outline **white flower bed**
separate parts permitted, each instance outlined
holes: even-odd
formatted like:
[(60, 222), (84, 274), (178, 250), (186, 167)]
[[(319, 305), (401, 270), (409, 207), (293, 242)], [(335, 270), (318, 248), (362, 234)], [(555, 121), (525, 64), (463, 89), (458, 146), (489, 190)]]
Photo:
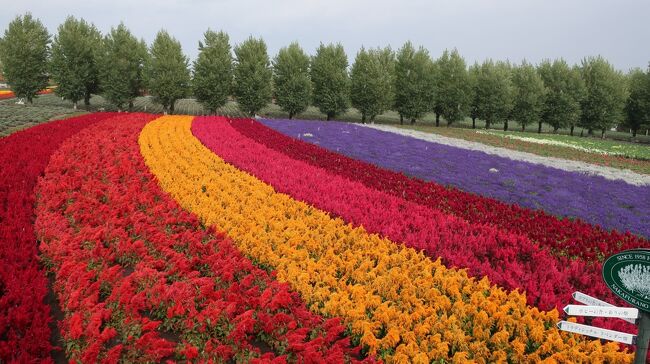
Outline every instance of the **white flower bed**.
[(476, 133), (502, 137), (510, 139), (523, 141), (533, 143), (545, 145), (551, 145), (571, 148), (585, 152), (606, 155), (625, 155), (622, 153), (607, 151), (601, 149), (595, 148), (589, 148), (573, 144), (555, 140), (534, 138), (529, 137), (525, 137), (509, 134), (494, 133), (489, 131), (477, 130)]

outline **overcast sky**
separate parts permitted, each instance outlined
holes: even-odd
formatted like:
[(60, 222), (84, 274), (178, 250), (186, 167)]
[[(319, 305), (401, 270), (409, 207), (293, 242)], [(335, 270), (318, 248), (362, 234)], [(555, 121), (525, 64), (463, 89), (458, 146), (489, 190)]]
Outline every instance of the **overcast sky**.
[(15, 16), (29, 11), (46, 25), (52, 34), (69, 14), (94, 23), (104, 33), (122, 20), (136, 36), (150, 43), (159, 29), (165, 28), (180, 41), (186, 54), (192, 59), (197, 55), (197, 43), (206, 29), (223, 30), (230, 34), (232, 45), (250, 36), (264, 37), (272, 57), (282, 47), (295, 40), (312, 55), (320, 42), (341, 42), (352, 60), (361, 45), (372, 47), (389, 45), (396, 50), (407, 40), (427, 48), (435, 58), (446, 48), (457, 48), (469, 63), (490, 58), (520, 62), (523, 58), (536, 63), (543, 59), (561, 57), (574, 64), (589, 55), (603, 55), (618, 68), (625, 71), (632, 67), (647, 67), (650, 60), (650, 0), (347, 0), (265, 0), (60, 0), (56, 1), (32, 0), (0, 0), (0, 26), (3, 30)]

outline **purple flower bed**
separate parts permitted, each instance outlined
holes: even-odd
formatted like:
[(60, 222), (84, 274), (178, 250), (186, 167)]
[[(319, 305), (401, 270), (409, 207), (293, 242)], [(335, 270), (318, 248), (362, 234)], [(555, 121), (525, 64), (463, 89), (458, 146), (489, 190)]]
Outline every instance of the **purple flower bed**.
[[(608, 229), (616, 229), (650, 237), (650, 186), (634, 186), (621, 181), (612, 181), (599, 176), (591, 176), (509, 159), (488, 154), (434, 143), (392, 133), (371, 129), (348, 123), (292, 120), (262, 120), (264, 124), (289, 136), (319, 145), (330, 150), (389, 169), (444, 185), (453, 186), (463, 190), (533, 209), (540, 209), (557, 216), (578, 217), (590, 223), (600, 225)], [(499, 172), (489, 172), (494, 168)]]

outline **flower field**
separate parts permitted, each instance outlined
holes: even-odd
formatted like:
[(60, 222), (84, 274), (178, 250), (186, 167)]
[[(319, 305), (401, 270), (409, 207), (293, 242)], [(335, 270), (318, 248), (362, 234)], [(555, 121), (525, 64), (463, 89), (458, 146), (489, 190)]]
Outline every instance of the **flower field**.
[[(560, 219), (548, 213), (395, 172), (392, 166), (292, 138), (296, 133), (318, 135), (319, 130), (302, 130), (302, 123), (271, 125), (288, 136), (253, 120), (221, 117), (164, 116), (138, 113), (98, 113), (43, 124), (0, 139), (1, 198), (0, 303), (0, 335), (8, 340), (0, 345), (0, 362), (51, 361), (50, 350), (62, 350), (71, 362), (159, 362), (348, 363), (361, 362), (416, 363), (561, 362), (629, 363), (632, 348), (559, 331), (554, 324), (563, 317), (557, 309), (571, 302), (571, 293), (578, 290), (618, 304), (599, 276), (603, 258), (628, 247), (650, 247), (648, 240), (613, 226), (603, 228), (589, 224), (587, 219)], [(633, 333), (634, 327), (621, 320), (593, 319), (595, 325)], [(52, 303), (60, 308), (63, 317), (53, 326)], [(48, 273), (56, 302), (47, 304)], [(368, 138), (357, 134), (357, 145), (371, 144)], [(49, 340), (59, 331), (61, 341)]]

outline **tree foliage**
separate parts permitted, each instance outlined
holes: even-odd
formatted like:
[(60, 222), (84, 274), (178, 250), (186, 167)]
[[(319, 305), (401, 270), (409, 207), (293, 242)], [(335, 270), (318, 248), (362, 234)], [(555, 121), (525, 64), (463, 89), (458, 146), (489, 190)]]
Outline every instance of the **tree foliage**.
[(625, 107), (625, 118), (624, 125), (632, 130), (632, 136), (635, 137), (639, 129), (643, 127), (650, 128), (650, 71), (644, 72), (638, 68), (631, 71), (628, 76), (628, 82), (629, 96), (627, 99)]
[[(581, 108), (580, 104), (584, 94), (584, 84), (579, 74), (576, 69), (572, 69), (563, 59), (557, 59), (552, 62), (548, 60), (543, 61), (538, 67), (538, 71), (544, 83), (546, 89), (546, 93), (544, 107), (542, 115), (542, 120), (552, 126), (555, 130), (565, 127), (571, 127), (572, 133), (574, 127), (579, 121), (581, 113)], [(541, 133), (542, 122), (540, 120), (537, 131)]]
[(99, 58), (102, 37), (96, 27), (82, 19), (78, 20), (70, 15), (58, 29), (58, 33), (54, 38), (52, 46), (51, 75), (57, 86), (56, 93), (65, 99), (72, 101), (76, 109), (79, 100), (84, 100), (87, 106), (89, 104), (91, 95), (99, 91)]
[(510, 76), (510, 67), (508, 64), (501, 62), (496, 63), (491, 60), (487, 60), (481, 65), (477, 75), (476, 98), (477, 116), (486, 121), (486, 128), (490, 128), (492, 122), (507, 121), (511, 114), (513, 99), (513, 91)]
[(181, 44), (162, 29), (158, 33), (151, 47), (149, 61), (147, 64), (147, 83), (150, 94), (154, 97), (156, 102), (160, 103), (165, 111), (169, 110), (173, 114), (175, 103), (178, 99), (186, 97), (190, 87), (190, 73), (188, 67), (189, 62), (187, 57), (182, 52)]
[(311, 61), (311, 77), (313, 85), (313, 100), (314, 104), (323, 113), (327, 115), (327, 120), (330, 120), (337, 115), (346, 111), (350, 102), (349, 98), (350, 94), (350, 81), (347, 68), (348, 62), (345, 52), (341, 44), (331, 44), (325, 45), (321, 43), (315, 55)]
[(399, 113), (401, 118), (409, 119), (413, 123), (427, 112), (431, 110), (433, 106), (434, 96), (434, 65), (427, 50), (421, 47), (416, 51), (411, 42), (407, 42), (397, 53), (395, 68), (395, 109)]
[(272, 72), (265, 42), (261, 38), (257, 39), (251, 37), (235, 47), (234, 86), (234, 95), (236, 96), (240, 109), (250, 115), (254, 115), (271, 101), (272, 93)]
[(511, 117), (519, 123), (524, 131), (526, 126), (530, 124), (535, 124), (540, 122), (544, 108), (545, 95), (546, 91), (543, 80), (534, 66), (524, 61), (522, 64), (514, 68), (512, 73), (513, 95), (513, 107)]
[(451, 51), (445, 50), (440, 58), (436, 61), (435, 78), (435, 97), (436, 127), (439, 123), (438, 117), (441, 116), (447, 121), (447, 125), (451, 125), (454, 122), (462, 120), (467, 114), (469, 108), (471, 92), (471, 85), (467, 68), (465, 61), (456, 49)]
[(305, 111), (311, 102), (312, 90), (312, 83), (310, 77), (310, 59), (297, 42), (293, 42), (287, 47), (281, 49), (273, 61), (273, 74), (275, 102), (288, 114), (290, 119), (295, 115)]
[(585, 96), (582, 100), (582, 117), (581, 124), (590, 130), (601, 130), (603, 135), (606, 130), (623, 121), (623, 112), (627, 95), (627, 91), (624, 79), (622, 73), (616, 70), (601, 56), (590, 57), (583, 60), (580, 70), (585, 86)]
[(232, 90), (233, 74), (233, 60), (229, 40), (229, 36), (224, 31), (216, 32), (209, 30), (204, 33), (204, 41), (199, 43), (199, 53), (197, 58), (194, 63), (193, 72), (193, 88), (195, 97), (209, 112), (213, 113), (219, 108), (225, 105)]
[(147, 47), (143, 40), (138, 41), (122, 22), (117, 28), (112, 28), (109, 34), (104, 37), (102, 56), (100, 58), (100, 79), (102, 95), (110, 102), (121, 109), (126, 105), (132, 107), (133, 100), (139, 95), (144, 87), (144, 67), (148, 57)]
[(352, 106), (358, 109), (362, 116), (362, 122), (364, 123), (369, 119), (372, 123), (376, 116), (381, 114), (390, 108), (393, 104), (394, 82), (393, 77), (395, 65), (395, 58), (394, 53), (390, 48), (365, 50), (363, 47), (358, 53), (351, 70), (351, 98)]
[(0, 58), (3, 68), (2, 72), (8, 84), (17, 97), (25, 98), (30, 104), (36, 95), (48, 85), (48, 64), (50, 37), (49, 33), (40, 20), (34, 18), (31, 14), (27, 13), (12, 20), (5, 31), (4, 37), (0, 38)]
[(472, 120), (472, 128), (476, 128), (476, 120), (479, 116), (478, 80), (481, 68), (481, 65), (476, 62), (468, 68), (468, 82), (470, 87), (469, 100), (469, 115)]

